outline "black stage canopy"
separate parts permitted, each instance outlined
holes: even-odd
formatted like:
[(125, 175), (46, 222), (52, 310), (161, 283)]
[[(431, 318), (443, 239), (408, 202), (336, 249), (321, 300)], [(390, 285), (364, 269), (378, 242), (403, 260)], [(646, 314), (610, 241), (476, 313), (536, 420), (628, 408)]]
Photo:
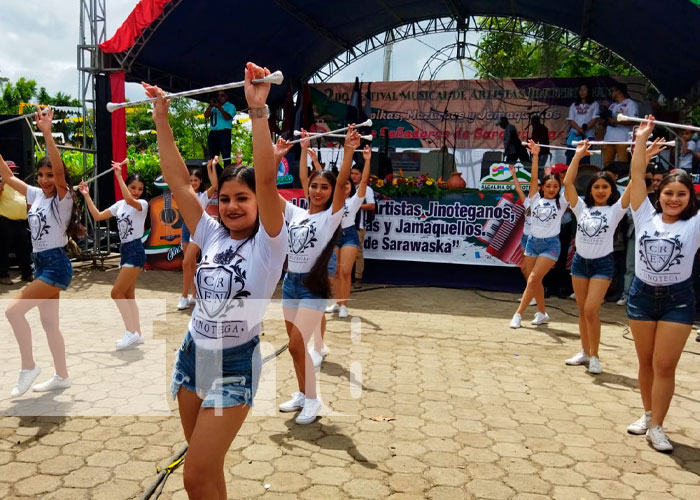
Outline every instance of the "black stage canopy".
[[(610, 49), (632, 64), (668, 97), (684, 96), (700, 79), (700, 58), (697, 51), (700, 46), (700, 9), (690, 0), (382, 0), (356, 0), (352, 2), (299, 0), (256, 0), (247, 2), (227, 0), (142, 0), (112, 39), (101, 45), (104, 52), (116, 53), (117, 59), (126, 71), (126, 81), (152, 81), (173, 92), (214, 85), (242, 79), (244, 64), (250, 60), (274, 70), (282, 70), (288, 80), (295, 83), (305, 81), (333, 57), (370, 37), (410, 22), (439, 18), (464, 19), (468, 16), (517, 17), (567, 29)], [(286, 93), (285, 88), (276, 88), (271, 97), (273, 103), (280, 104)]]

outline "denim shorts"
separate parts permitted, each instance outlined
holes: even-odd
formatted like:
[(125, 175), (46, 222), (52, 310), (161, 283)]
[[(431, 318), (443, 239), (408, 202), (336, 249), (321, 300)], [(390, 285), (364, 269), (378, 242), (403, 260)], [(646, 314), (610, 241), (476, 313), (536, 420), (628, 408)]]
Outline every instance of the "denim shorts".
[(521, 241), (520, 245), (522, 250), (525, 251), (526, 249), (527, 242), (530, 235), (528, 235), (523, 233), (521, 237)]
[(553, 237), (545, 238), (537, 238), (531, 235), (528, 239), (526, 244), (525, 255), (529, 257), (545, 257), (557, 261), (559, 257), (561, 249), (561, 244), (558, 235)]
[(334, 251), (329, 261), (328, 268), (328, 270), (329, 276), (333, 276), (336, 274), (337, 268), (337, 259), (336, 254)]
[(359, 247), (359, 236), (357, 230), (354, 225), (342, 229), (336, 246), (339, 248), (346, 246), (352, 246)]
[(61, 289), (66, 290), (72, 280), (73, 274), (73, 269), (70, 261), (66, 255), (63, 248), (55, 248), (36, 253), (32, 253), (32, 261), (34, 265), (34, 269), (35, 279), (42, 281), (50, 285)]
[(590, 259), (584, 258), (575, 252), (573, 259), (571, 269), (571, 274), (573, 277), (587, 279), (599, 279), (612, 280), (615, 269), (613, 255), (609, 254), (600, 258)]
[(181, 243), (189, 243), (191, 235), (187, 227), (183, 221), (182, 225), (182, 228)]
[(171, 396), (175, 399), (181, 386), (194, 393), (202, 400), (202, 408), (226, 408), (245, 404), (252, 407), (262, 364), (260, 350), (255, 348), (259, 345), (259, 338), (255, 337), (244, 345), (220, 350), (198, 349), (189, 331), (177, 353), (172, 375), (170, 390)]
[(305, 286), (304, 281), (308, 273), (295, 273), (287, 272), (284, 278), (282, 291), (283, 295), (282, 305), (284, 308), (297, 309), (301, 307), (320, 311), (324, 312), (327, 305), (327, 299), (314, 294)]
[(143, 269), (145, 266), (146, 260), (146, 256), (143, 244), (139, 238), (120, 245), (120, 267), (139, 267)]
[(692, 325), (695, 317), (695, 297), (692, 278), (677, 284), (665, 286), (653, 286), (645, 283), (635, 276), (630, 287), (627, 308), (627, 315), (630, 320), (651, 321), (662, 321)]

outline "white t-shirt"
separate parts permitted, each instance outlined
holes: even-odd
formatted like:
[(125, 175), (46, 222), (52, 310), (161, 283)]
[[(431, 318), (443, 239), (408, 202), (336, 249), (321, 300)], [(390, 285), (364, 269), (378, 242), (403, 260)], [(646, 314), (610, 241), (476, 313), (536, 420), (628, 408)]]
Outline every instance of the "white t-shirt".
[(686, 144), (687, 149), (689, 149), (689, 153), (683, 154), (681, 149), (680, 159), (678, 168), (688, 170), (692, 169), (692, 165), (693, 155), (696, 150), (696, 145), (695, 141), (689, 140)]
[[(371, 187), (367, 186), (363, 205), (364, 204), (372, 204), (376, 203), (374, 193)], [(358, 229), (365, 229), (366, 223), (367, 210), (362, 210), (360, 217), (359, 225)]]
[(189, 324), (189, 331), (198, 346), (212, 349), (232, 347), (246, 343), (258, 335), (265, 309), (281, 275), (286, 251), (287, 229), (284, 223), (277, 237), (270, 237), (262, 224), (251, 241), (232, 239), (228, 230), (205, 212), (199, 220), (191, 240), (201, 248), (202, 258), (196, 269), (195, 282), (198, 299)]
[(148, 202), (139, 198), (137, 201), (141, 206), (141, 210), (138, 210), (131, 206), (124, 200), (117, 201), (108, 209), (115, 217), (117, 221), (117, 226), (120, 238), (122, 244), (142, 238), (144, 230), (145, 221), (148, 214)]
[[(619, 142), (631, 140), (631, 134), (633, 127), (629, 126), (617, 125), (613, 126), (607, 125), (606, 132), (604, 138), (605, 141), (610, 141)], [(636, 102), (628, 98), (619, 103), (615, 102), (609, 108), (613, 118), (616, 118), (619, 113), (621, 113), (627, 116), (638, 116), (638, 110)]]
[(527, 211), (531, 205), (529, 196), (525, 200), (523, 203), (524, 210), (524, 216), (523, 235), (529, 236), (531, 233), (531, 223), (530, 219), (531, 215), (528, 215)]
[(360, 198), (357, 192), (353, 196), (349, 198), (344, 201), (344, 206), (342, 212), (341, 228), (344, 229), (355, 225), (355, 218), (358, 211), (363, 203), (363, 198)]
[[(582, 103), (578, 104), (574, 103), (570, 104), (569, 112), (567, 119), (575, 122), (580, 127), (591, 122), (595, 118), (599, 118), (599, 106), (595, 100), (592, 104)], [(595, 127), (591, 127), (586, 130), (585, 136), (588, 138), (593, 137), (595, 133)]]
[(295, 273), (307, 273), (312, 269), (314, 264), (334, 234), (341, 221), (343, 210), (332, 213), (332, 207), (312, 215), (306, 210), (298, 207), (287, 201), (284, 216), (285, 220), (288, 224), (288, 246), (287, 250), (288, 262), (288, 271)]
[(558, 236), (560, 232), (562, 217), (569, 204), (563, 196), (559, 195), (559, 208), (555, 199), (543, 199), (538, 191), (530, 200), (531, 214), (530, 220), (531, 226), (531, 236), (538, 238), (548, 238)]
[(635, 275), (644, 282), (653, 286), (665, 286), (682, 282), (690, 278), (696, 253), (700, 244), (700, 216), (696, 215), (689, 220), (666, 224), (662, 222), (662, 215), (656, 211), (647, 196), (637, 211), (632, 211), (635, 228)]
[(38, 187), (28, 186), (26, 196), (27, 204), (32, 206), (27, 215), (28, 224), (30, 228), (33, 249), (35, 253), (55, 248), (63, 248), (68, 242), (68, 237), (66, 232), (70, 223), (72, 213), (73, 199), (68, 191), (60, 201), (57, 194), (50, 198), (46, 198), (43, 191)]
[(583, 198), (579, 197), (576, 206), (571, 209), (577, 217), (576, 252), (582, 257), (588, 259), (595, 259), (609, 255), (613, 252), (613, 240), (616, 227), (627, 212), (622, 208), (621, 199), (612, 205), (587, 207)]
[(206, 208), (209, 202), (209, 197), (206, 190), (202, 192), (200, 192), (196, 193), (197, 197), (202, 208), (206, 210)]

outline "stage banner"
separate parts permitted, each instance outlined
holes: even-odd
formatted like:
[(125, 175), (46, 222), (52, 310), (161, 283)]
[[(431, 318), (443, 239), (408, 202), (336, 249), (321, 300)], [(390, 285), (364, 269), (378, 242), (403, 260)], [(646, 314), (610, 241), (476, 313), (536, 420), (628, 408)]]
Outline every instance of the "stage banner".
[[(529, 137), (529, 116), (539, 114), (543, 123), (549, 130), (550, 144), (564, 144), (568, 131), (567, 118), (570, 105), (575, 101), (580, 83), (587, 83), (592, 96), (604, 110), (610, 102), (610, 86), (617, 81), (626, 83), (631, 97), (638, 102), (645, 102), (646, 80), (641, 77), (596, 77), (592, 78), (535, 78), (523, 79), (372, 82), (370, 92), (366, 93), (367, 85), (363, 86), (362, 108), (369, 110), (372, 121), (372, 134), (377, 138), (388, 138), (390, 148), (440, 148), (445, 146), (451, 149), (503, 149), (503, 130), (497, 125), (500, 117), (505, 116), (515, 125), (522, 140)], [(354, 83), (322, 83), (310, 85), (317, 131), (335, 129), (345, 124)]]
[(520, 246), (524, 221), (524, 208), (515, 193), (474, 192), (446, 194), (438, 199), (414, 196), (407, 196), (378, 200), (375, 219), (368, 225), (363, 248), (365, 257), (372, 259), (433, 262), (478, 265), (509, 266), (521, 264), (523, 256)]

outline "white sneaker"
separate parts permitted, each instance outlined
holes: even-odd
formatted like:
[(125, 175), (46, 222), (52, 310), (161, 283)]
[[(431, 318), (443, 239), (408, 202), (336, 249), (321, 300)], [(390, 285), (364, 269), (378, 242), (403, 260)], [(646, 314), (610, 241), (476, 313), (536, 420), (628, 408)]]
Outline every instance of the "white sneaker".
[(535, 316), (531, 323), (534, 325), (539, 325), (544, 324), (549, 322), (549, 316), (546, 312), (542, 313), (538, 311), (539, 312), (536, 312)]
[(71, 387), (71, 382), (70, 378), (63, 378), (55, 374), (52, 378), (47, 381), (33, 386), (32, 389), (35, 392), (46, 392), (55, 390), (64, 389)]
[(177, 309), (180, 310), (184, 310), (188, 308), (190, 304), (189, 305), (189, 301), (187, 297), (179, 297), (178, 302)]
[(309, 398), (305, 400), (302, 410), (295, 420), (296, 423), (301, 425), (313, 423), (322, 407), (322, 403), (321, 399), (317, 397), (318, 398), (312, 399)]
[(621, 297), (620, 299), (616, 301), (616, 304), (619, 306), (626, 306), (627, 304), (627, 300), (625, 297)]
[(339, 307), (338, 313), (338, 317), (341, 318), (347, 318), (348, 316), (348, 310), (347, 306), (343, 305)]
[(142, 336), (137, 333), (133, 333), (126, 330), (124, 334), (120, 340), (116, 342), (116, 349), (119, 350), (126, 349), (144, 343)]
[(537, 299), (533, 298), (528, 305), (531, 306), (536, 306), (537, 304), (536, 300)]
[(291, 412), (299, 410), (303, 408), (306, 399), (304, 394), (299, 392), (294, 392), (291, 399), (288, 401), (279, 405), (279, 410), (282, 412)]
[(644, 415), (634, 422), (627, 427), (627, 432), (634, 435), (642, 435), (646, 433), (651, 423), (651, 411), (647, 411)]
[(589, 360), (588, 373), (595, 374), (600, 374), (602, 373), (602, 369), (599, 358), (595, 356), (591, 356)]
[(194, 306), (196, 303), (196, 299), (194, 296), (190, 295), (188, 297), (188, 305), (190, 306)]
[(653, 448), (658, 451), (663, 452), (670, 452), (674, 449), (672, 445), (666, 436), (661, 426), (655, 425), (647, 430), (646, 435), (646, 439), (651, 443)]
[(323, 361), (323, 356), (319, 353), (312, 347), (308, 349), (314, 368), (319, 368), (321, 365)]
[(577, 366), (586, 364), (589, 362), (589, 358), (582, 349), (580, 352), (565, 361), (565, 364), (571, 366)]
[(18, 397), (25, 393), (31, 386), (34, 381), (39, 375), (41, 371), (40, 367), (35, 363), (35, 367), (30, 370), (19, 370), (19, 375), (17, 383), (11, 391), (11, 397)]
[(512, 318), (509, 326), (513, 329), (516, 329), (521, 327), (521, 322), (522, 318), (521, 314), (517, 313), (515, 313)]
[(336, 303), (335, 303), (330, 306), (328, 306), (325, 310), (326, 313), (336, 313), (339, 309), (339, 305)]
[(575, 293), (571, 293), (568, 298), (574, 300), (576, 299), (576, 297)]
[(331, 350), (324, 344), (319, 354), (325, 358), (330, 352)]

